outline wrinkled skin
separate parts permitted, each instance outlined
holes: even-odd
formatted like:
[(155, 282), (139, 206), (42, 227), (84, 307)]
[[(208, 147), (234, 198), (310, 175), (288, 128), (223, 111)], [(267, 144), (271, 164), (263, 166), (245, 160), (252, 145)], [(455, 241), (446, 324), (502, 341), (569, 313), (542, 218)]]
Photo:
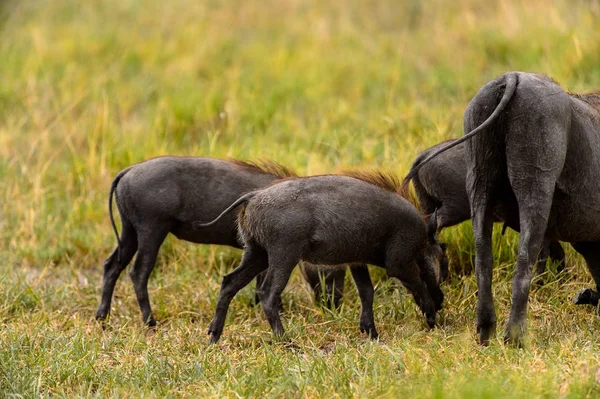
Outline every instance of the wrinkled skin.
[[(114, 287), (119, 276), (137, 252), (137, 257), (130, 271), (130, 275), (139, 304), (144, 322), (151, 326), (156, 324), (150, 305), (147, 286), (150, 274), (155, 265), (158, 251), (169, 232), (183, 240), (196, 243), (225, 245), (237, 248), (243, 247), (237, 234), (236, 213), (229, 214), (209, 229), (194, 229), (192, 221), (213, 219), (229, 204), (246, 192), (264, 187), (285, 176), (283, 168), (272, 173), (239, 162), (197, 157), (160, 157), (137, 164), (120, 172), (114, 180), (111, 188), (110, 203), (114, 192), (122, 223), (122, 231), (118, 246), (105, 262), (101, 302), (96, 314), (97, 320), (105, 320), (109, 314)], [(112, 220), (112, 208), (109, 204), (110, 215)]]
[[(527, 304), (533, 266), (545, 239), (569, 242), (584, 258), (597, 286), (600, 281), (600, 97), (596, 95), (581, 96), (568, 94), (552, 80), (544, 76), (525, 73), (508, 73), (483, 86), (467, 107), (464, 116), (464, 131), (471, 132), (485, 121), (506, 94), (514, 91), (502, 113), (490, 126), (466, 141), (467, 189), (470, 199), (476, 248), (476, 269), (478, 288), (477, 324), (480, 342), (486, 345), (496, 329), (496, 317), (491, 288), (492, 266), (491, 236), (494, 208), (499, 208), (511, 224), (520, 226), (519, 250), (513, 279), (512, 304), (504, 340), (521, 346), (525, 327)], [(578, 296), (581, 304), (598, 299), (597, 291), (589, 290)]]
[[(466, 188), (467, 165), (465, 159), (465, 142), (440, 154), (418, 170), (412, 180), (417, 198), (422, 211), (428, 215), (436, 212), (438, 231), (461, 223), (471, 218), (470, 204)], [(544, 240), (543, 249), (540, 255), (536, 270), (537, 274), (545, 273), (546, 259), (549, 257), (559, 263), (558, 270), (563, 270), (565, 262), (565, 253), (558, 241)], [(421, 162), (434, 152), (455, 141), (449, 140), (423, 151), (414, 161), (411, 170), (418, 166)], [(518, 223), (507, 223), (508, 227), (518, 231), (519, 227)], [(502, 221), (502, 217), (494, 212), (495, 221)]]
[(352, 263), (351, 272), (358, 287), (362, 306), (360, 328), (374, 338), (377, 334), (372, 311), (373, 289), (366, 267), (354, 264), (371, 264), (385, 268), (389, 276), (398, 278), (413, 295), (417, 304), (425, 315), (429, 326), (434, 327), (436, 312), (441, 308), (443, 294), (439, 287), (439, 261), (444, 254), (435, 238), (435, 226), (428, 229), (417, 210), (400, 195), (351, 177), (329, 175), (287, 180), (240, 198), (220, 215), (225, 215), (237, 206), (247, 203), (239, 218), (239, 228), (245, 247), (241, 265), (223, 278), (215, 313), (209, 328), (210, 343), (217, 342), (222, 333), (229, 305), (234, 296), (258, 274), (266, 270), (267, 274), (259, 292), (263, 309), (275, 334), (282, 335), (284, 331), (279, 312), (280, 297), (294, 268), (300, 260), (322, 266)]

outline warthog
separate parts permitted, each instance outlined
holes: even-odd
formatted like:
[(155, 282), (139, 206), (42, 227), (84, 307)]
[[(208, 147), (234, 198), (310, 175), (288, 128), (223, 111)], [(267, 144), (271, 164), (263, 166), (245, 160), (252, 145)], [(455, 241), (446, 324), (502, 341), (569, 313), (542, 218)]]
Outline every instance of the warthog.
[[(467, 166), (465, 159), (465, 144), (461, 143), (436, 157), (421, 168), (420, 163), (436, 151), (455, 141), (450, 139), (425, 150), (416, 158), (411, 167), (409, 174), (414, 170), (418, 169), (412, 180), (418, 202), (423, 213), (431, 215), (436, 211), (438, 231), (461, 223), (471, 218), (471, 212), (466, 187)], [(537, 274), (545, 273), (546, 259), (549, 257), (560, 264), (556, 267), (560, 271), (564, 268), (565, 260), (565, 253), (558, 241), (545, 240), (536, 269)], [(494, 213), (495, 221), (502, 221), (501, 217)], [(509, 225), (513, 229), (518, 230), (519, 226)]]
[[(398, 278), (413, 295), (416, 302), (423, 312), (430, 327), (434, 327), (437, 310), (441, 309), (443, 294), (439, 287), (439, 261), (445, 256), (436, 239), (434, 225), (428, 229), (423, 219), (413, 205), (396, 192), (397, 184), (382, 174), (365, 174), (357, 173), (352, 176), (327, 175), (285, 180), (267, 188), (249, 193), (238, 199), (210, 223), (198, 224), (198, 228), (212, 226), (240, 205), (246, 204), (239, 217), (238, 223), (240, 234), (244, 242), (244, 253), (240, 266), (223, 278), (214, 318), (208, 330), (211, 343), (217, 342), (221, 335), (230, 302), (239, 290), (246, 286), (258, 273), (267, 270), (265, 280), (259, 289), (263, 309), (275, 334), (280, 336), (284, 332), (279, 313), (280, 296), (294, 267), (301, 260), (320, 265), (337, 265), (356, 262), (372, 264), (385, 268), (389, 276)], [(368, 285), (370, 295), (360, 295), (362, 307), (360, 325), (372, 338), (377, 336), (372, 310), (373, 288), (366, 269), (351, 267), (352, 273), (358, 287)]]
[[(289, 169), (272, 162), (249, 163), (236, 160), (224, 160), (194, 157), (159, 157), (129, 167), (118, 173), (111, 185), (109, 197), (109, 214), (118, 242), (117, 247), (105, 262), (101, 302), (95, 318), (102, 320), (108, 316), (115, 285), (119, 276), (137, 252), (138, 254), (130, 273), (144, 322), (153, 327), (156, 323), (150, 308), (147, 286), (149, 277), (155, 265), (158, 251), (167, 235), (171, 233), (180, 239), (196, 243), (226, 245), (237, 248), (242, 246), (238, 238), (234, 215), (229, 215), (208, 229), (195, 229), (192, 224), (196, 220), (216, 217), (222, 209), (245, 193), (269, 185), (278, 179), (296, 176)], [(124, 229), (120, 238), (115, 224), (112, 211), (112, 199), (114, 193)]]
[[(519, 226), (520, 234), (518, 254), (513, 281), (512, 304), (504, 340), (521, 346), (525, 328), (527, 305), (533, 265), (540, 251), (544, 238), (569, 242), (584, 258), (598, 288), (600, 281), (600, 166), (600, 94), (574, 94), (565, 92), (555, 81), (543, 75), (517, 72), (509, 72), (483, 86), (467, 107), (464, 117), (464, 136), (434, 153), (420, 164), (423, 165), (441, 152), (466, 141), (467, 187), (471, 205), (476, 246), (476, 271), (478, 287), (477, 324), (480, 342), (485, 345), (496, 331), (496, 316), (491, 289), (492, 269), (491, 239), (494, 209), (499, 209), (504, 220), (512, 226)], [(578, 302), (588, 302), (598, 298), (597, 291), (588, 290), (577, 297)], [(417, 171), (413, 171), (405, 181), (409, 180)]]

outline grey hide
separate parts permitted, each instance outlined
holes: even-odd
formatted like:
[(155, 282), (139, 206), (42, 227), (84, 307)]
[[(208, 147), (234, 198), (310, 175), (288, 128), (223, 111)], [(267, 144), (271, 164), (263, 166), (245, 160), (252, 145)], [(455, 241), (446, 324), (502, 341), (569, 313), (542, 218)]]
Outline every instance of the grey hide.
[[(200, 226), (211, 226), (239, 205), (247, 204), (240, 214), (238, 223), (245, 250), (240, 266), (223, 278), (214, 318), (209, 327), (210, 341), (215, 344), (221, 336), (229, 304), (238, 291), (247, 285), (259, 272), (268, 271), (259, 293), (263, 309), (275, 334), (280, 336), (284, 332), (279, 313), (280, 296), (294, 267), (301, 260), (321, 266), (360, 262), (385, 268), (389, 276), (398, 278), (413, 295), (417, 304), (423, 312), (430, 327), (434, 327), (436, 312), (441, 308), (443, 294), (439, 287), (439, 261), (444, 255), (435, 237), (436, 226), (428, 229), (418, 211), (406, 200), (396, 193), (353, 177), (336, 175), (326, 175), (286, 180), (264, 189), (247, 194), (236, 201), (214, 221)], [(360, 296), (362, 306), (360, 328), (373, 338), (377, 336), (372, 310), (372, 286), (365, 268), (350, 268), (356, 283), (370, 286), (369, 297)]]
[[(524, 334), (528, 299), (533, 265), (540, 251), (544, 238), (569, 242), (584, 258), (598, 288), (600, 281), (600, 94), (569, 94), (551, 79), (542, 75), (518, 72), (509, 72), (483, 86), (469, 104), (464, 115), (464, 136), (428, 157), (423, 163), (445, 150), (466, 140), (467, 186), (472, 212), (476, 251), (476, 271), (478, 287), (477, 324), (480, 342), (485, 345), (495, 333), (496, 315), (492, 294), (492, 259), (491, 236), (495, 209), (499, 209), (504, 219), (512, 225), (520, 226), (519, 248), (513, 279), (512, 305), (505, 333), (505, 341), (521, 346)], [(598, 302), (598, 291), (586, 290), (575, 299), (578, 303)]]
[[(420, 168), (412, 179), (415, 192), (421, 209), (427, 216), (436, 212), (438, 231), (461, 223), (471, 218), (471, 211), (466, 186), (467, 167), (465, 157), (465, 143), (460, 144), (440, 154), (425, 165), (419, 168), (422, 161), (438, 150), (455, 141), (448, 140), (427, 149), (417, 156), (410, 169)], [(546, 260), (549, 257), (560, 264), (556, 267), (560, 271), (564, 268), (565, 260), (565, 253), (558, 241), (544, 240), (543, 246), (536, 269), (537, 275), (545, 272)], [(511, 228), (518, 231), (520, 226), (507, 224)], [(502, 221), (501, 217), (495, 213), (495, 221)], [(447, 273), (447, 269), (442, 269), (443, 279)]]
[[(196, 243), (226, 245), (237, 248), (242, 247), (237, 234), (236, 215), (232, 214), (226, 216), (209, 229), (194, 229), (192, 222), (200, 219), (209, 220), (219, 215), (223, 208), (245, 193), (271, 184), (278, 179), (294, 176), (292, 172), (278, 164), (266, 161), (257, 163), (196, 157), (159, 157), (129, 167), (117, 174), (111, 186), (109, 198), (109, 214), (119, 244), (105, 262), (101, 301), (95, 318), (103, 321), (109, 314), (115, 285), (119, 276), (137, 252), (137, 257), (131, 269), (130, 274), (144, 322), (151, 326), (157, 324), (151, 312), (147, 286), (150, 274), (155, 265), (158, 252), (167, 234), (171, 233), (180, 239)], [(122, 232), (120, 238), (115, 225), (112, 212), (112, 198), (114, 192), (122, 223)]]

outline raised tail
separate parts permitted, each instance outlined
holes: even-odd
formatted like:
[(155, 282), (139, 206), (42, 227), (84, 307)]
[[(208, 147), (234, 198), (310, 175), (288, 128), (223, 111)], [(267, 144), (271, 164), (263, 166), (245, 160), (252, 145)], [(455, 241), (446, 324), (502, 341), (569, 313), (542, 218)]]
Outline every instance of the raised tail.
[(227, 208), (218, 216), (213, 220), (207, 223), (193, 222), (193, 228), (200, 228), (209, 227), (213, 225), (218, 222), (221, 218), (234, 209), (238, 206), (246, 203), (258, 194), (256, 191), (247, 193), (239, 198), (234, 202)]
[(426, 164), (438, 155), (456, 146), (469, 139), (491, 126), (506, 107), (514, 94), (518, 83), (518, 77), (517, 73), (510, 73), (506, 75), (506, 87), (503, 96), (495, 109), (489, 117), (479, 126), (455, 141), (434, 152), (415, 166), (413, 163), (413, 166), (403, 181), (402, 192), (407, 192), (407, 186), (414, 177), (420, 168)]
[(127, 167), (129, 168), (124, 169), (117, 174), (113, 180), (110, 188), (109, 197), (108, 203), (109, 215), (113, 230), (117, 239), (117, 258), (120, 263), (120, 257), (121, 243), (120, 238), (115, 221), (114, 220), (113, 211), (112, 206), (114, 193), (118, 184), (121, 179), (132, 167)]

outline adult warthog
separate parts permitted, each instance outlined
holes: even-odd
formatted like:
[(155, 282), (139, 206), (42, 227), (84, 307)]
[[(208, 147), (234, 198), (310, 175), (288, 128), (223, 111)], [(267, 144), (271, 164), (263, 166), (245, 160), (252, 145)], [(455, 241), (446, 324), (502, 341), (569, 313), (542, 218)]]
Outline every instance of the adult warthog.
[[(569, 242), (583, 256), (598, 288), (600, 277), (600, 94), (573, 94), (565, 92), (555, 81), (543, 75), (517, 72), (509, 72), (483, 86), (467, 107), (464, 116), (464, 136), (435, 152), (422, 162), (421, 166), (442, 152), (466, 142), (467, 177), (466, 184), (471, 206), (476, 250), (476, 272), (478, 287), (477, 325), (480, 343), (486, 344), (495, 332), (496, 316), (491, 289), (492, 269), (491, 237), (495, 209), (499, 209), (502, 217), (510, 226), (518, 226), (520, 233), (517, 259), (513, 280), (512, 305), (506, 328), (505, 341), (520, 345), (524, 334), (528, 299), (533, 265), (540, 251), (544, 238)], [(597, 292), (588, 291), (581, 301), (597, 299)], [(413, 177), (418, 169), (407, 175), (406, 183)]]
[[(421, 163), (435, 152), (454, 142), (456, 140), (448, 140), (427, 149), (417, 156), (412, 165), (410, 175), (414, 169), (418, 169), (412, 180), (418, 202), (421, 209), (427, 216), (436, 212), (438, 231), (461, 223), (471, 218), (471, 213), (469, 199), (466, 188), (467, 165), (465, 158), (465, 143), (459, 144), (433, 159), (421, 168)], [(558, 241), (544, 240), (543, 246), (536, 269), (537, 274), (544, 274), (547, 257), (558, 263), (557, 269), (561, 271), (564, 267), (565, 261), (565, 253)], [(502, 218), (495, 211), (494, 215), (495, 221), (501, 222)], [(519, 226), (511, 225), (507, 226), (518, 231)]]
[[(195, 243), (225, 245), (241, 249), (234, 213), (225, 217), (209, 229), (195, 229), (192, 224), (195, 220), (215, 218), (228, 205), (247, 192), (267, 186), (279, 179), (296, 176), (291, 170), (273, 162), (264, 161), (257, 163), (196, 157), (159, 157), (128, 167), (117, 174), (112, 183), (109, 196), (109, 216), (119, 244), (105, 262), (101, 301), (95, 318), (105, 320), (110, 311), (112, 297), (117, 279), (136, 253), (137, 257), (130, 272), (131, 278), (144, 322), (151, 326), (157, 324), (151, 312), (147, 286), (150, 274), (155, 265), (159, 249), (169, 232), (180, 239)], [(122, 232), (120, 238), (113, 217), (112, 204), (114, 193), (122, 224)], [(325, 276), (326, 281), (331, 281), (331, 277)], [(333, 292), (333, 288), (328, 286), (328, 291)]]

